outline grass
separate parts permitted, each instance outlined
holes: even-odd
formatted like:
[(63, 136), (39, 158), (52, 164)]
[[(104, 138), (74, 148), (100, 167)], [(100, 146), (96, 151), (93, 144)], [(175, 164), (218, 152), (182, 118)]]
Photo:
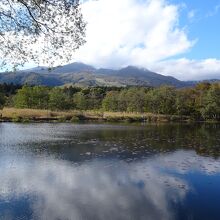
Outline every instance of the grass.
[(188, 117), (173, 116), (156, 114), (149, 113), (145, 113), (131, 112), (133, 113), (125, 112), (115, 112), (93, 111), (79, 111), (75, 110), (67, 111), (53, 111), (49, 110), (29, 109), (3, 108), (5, 109), (0, 110), (1, 118), (2, 121), (27, 122), (32, 121), (53, 121), (64, 122), (68, 121), (71, 122), (75, 122), (85, 120), (100, 120), (116, 122), (118, 121), (137, 122), (141, 122), (145, 121), (150, 122), (157, 122), (178, 121), (184, 121), (188, 120)]
[(60, 112), (44, 110), (34, 109), (23, 109), (9, 108), (5, 108), (0, 112), (3, 121), (6, 120), (17, 122), (30, 121), (40, 121), (47, 120), (57, 120), (62, 117), (71, 117), (68, 113), (64, 112)]

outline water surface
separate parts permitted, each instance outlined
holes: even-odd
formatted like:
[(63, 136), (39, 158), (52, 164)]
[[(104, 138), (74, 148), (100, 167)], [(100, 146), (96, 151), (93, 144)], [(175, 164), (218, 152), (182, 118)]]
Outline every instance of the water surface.
[(220, 220), (220, 124), (203, 124), (121, 125), (99, 124), (24, 124), (2, 123), (0, 127), (0, 219), (45, 219), (76, 220), (80, 219), (99, 220), (117, 219), (134, 220), (143, 219), (168, 220), (177, 219)]

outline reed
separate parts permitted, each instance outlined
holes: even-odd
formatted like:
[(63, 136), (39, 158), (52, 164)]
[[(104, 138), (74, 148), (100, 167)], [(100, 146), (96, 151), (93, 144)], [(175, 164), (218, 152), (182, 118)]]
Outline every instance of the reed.
[(56, 111), (36, 109), (25, 109), (9, 108), (5, 108), (0, 111), (2, 121), (6, 120), (9, 121), (23, 122), (24, 121), (40, 121), (42, 120), (47, 121), (52, 121), (54, 120), (60, 122), (67, 122), (65, 121), (75, 122), (85, 120), (91, 120), (95, 121), (96, 120), (111, 121), (118, 122), (116, 121), (137, 122), (157, 122), (180, 121), (185, 121), (189, 119), (188, 117), (173, 116), (167, 115), (155, 114), (149, 113), (127, 112), (107, 112), (99, 110), (95, 111), (79, 111), (75, 110), (67, 111)]

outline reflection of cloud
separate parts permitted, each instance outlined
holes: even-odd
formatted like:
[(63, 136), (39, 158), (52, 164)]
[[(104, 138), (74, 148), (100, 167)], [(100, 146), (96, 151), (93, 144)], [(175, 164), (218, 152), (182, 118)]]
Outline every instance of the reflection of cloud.
[[(34, 161), (30, 164), (22, 162), (17, 162), (15, 168), (5, 166), (3, 171), (0, 174), (0, 196), (3, 200), (18, 199), (25, 195), (31, 196), (36, 194), (38, 199), (34, 201), (32, 206), (34, 217), (42, 219), (87, 219), (88, 217), (92, 219), (171, 219), (174, 217), (172, 211), (169, 206), (170, 202), (176, 202), (184, 198), (188, 186), (184, 181), (162, 173), (153, 164), (146, 162), (135, 162), (128, 164), (121, 162), (110, 163), (106, 162), (92, 162), (79, 166), (73, 166), (73, 164), (57, 160), (46, 160), (40, 159)], [(185, 190), (177, 187), (184, 184)]]
[(174, 153), (168, 154), (167, 153), (166, 157), (162, 156), (160, 159), (160, 166), (165, 168), (166, 169), (170, 169), (183, 174), (194, 171), (195, 172), (199, 172), (204, 173), (209, 175), (212, 174), (220, 173), (220, 160), (218, 160), (208, 157), (202, 157), (198, 155), (197, 155), (195, 151), (188, 151), (180, 150)]

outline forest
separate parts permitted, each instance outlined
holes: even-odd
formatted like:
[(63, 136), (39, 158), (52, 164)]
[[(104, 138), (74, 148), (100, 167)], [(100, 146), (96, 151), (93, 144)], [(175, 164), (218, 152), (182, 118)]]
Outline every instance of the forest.
[(95, 110), (113, 112), (136, 112), (141, 113), (148, 112), (156, 114), (187, 116), (195, 120), (211, 120), (220, 121), (220, 83), (209, 83), (205, 82), (197, 84), (194, 88), (185, 88), (179, 89), (168, 86), (162, 86), (157, 88), (145, 87), (95, 87), (81, 88), (72, 86), (60, 87), (30, 86), (27, 85), (21, 86), (10, 84), (6, 84), (0, 85), (0, 108), (9, 107), (31, 109), (47, 109), (59, 111), (78, 110), (86, 111), (87, 110)]

